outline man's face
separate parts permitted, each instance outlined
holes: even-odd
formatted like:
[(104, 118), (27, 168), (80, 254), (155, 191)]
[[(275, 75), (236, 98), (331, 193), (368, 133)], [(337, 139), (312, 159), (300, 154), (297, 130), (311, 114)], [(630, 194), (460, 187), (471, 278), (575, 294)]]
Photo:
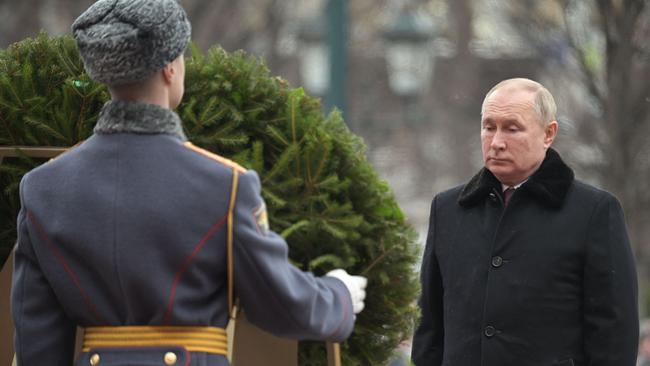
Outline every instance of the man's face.
[(535, 93), (511, 86), (504, 86), (489, 96), (484, 105), (481, 127), (482, 150), (485, 167), (491, 171), (501, 183), (508, 185), (515, 185), (522, 182), (535, 172), (543, 160), (547, 149), (551, 144), (557, 131), (557, 122), (553, 121), (543, 127), (534, 109), (534, 103)]

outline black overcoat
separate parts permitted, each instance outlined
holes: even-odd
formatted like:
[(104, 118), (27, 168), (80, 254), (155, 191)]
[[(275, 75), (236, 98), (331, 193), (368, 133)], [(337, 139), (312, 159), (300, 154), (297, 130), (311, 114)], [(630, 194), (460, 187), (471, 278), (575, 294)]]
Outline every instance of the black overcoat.
[(421, 270), (422, 294), (420, 301), (422, 317), (414, 338), (412, 359), (419, 366), (634, 366), (638, 342), (637, 282), (634, 261), (620, 204), (611, 194), (575, 180), (573, 173), (554, 150), (550, 148), (542, 165), (514, 194), (506, 208), (503, 202), (500, 182), (484, 167), (469, 183), (438, 194), (432, 203), (428, 236)]

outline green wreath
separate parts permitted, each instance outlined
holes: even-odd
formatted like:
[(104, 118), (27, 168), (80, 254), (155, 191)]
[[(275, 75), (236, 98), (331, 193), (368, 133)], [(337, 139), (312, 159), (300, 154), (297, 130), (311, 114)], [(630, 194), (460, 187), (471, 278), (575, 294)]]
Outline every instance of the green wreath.
[[(415, 232), (407, 223), (387, 183), (379, 178), (367, 160), (362, 140), (350, 132), (337, 111), (324, 117), (318, 99), (307, 96), (301, 88), (291, 88), (285, 80), (271, 76), (262, 62), (241, 52), (230, 54), (216, 46), (204, 55), (193, 46), (186, 60), (186, 94), (178, 111), (189, 139), (197, 145), (230, 158), (258, 172), (262, 180), (264, 198), (268, 205), (271, 227), (289, 242), (291, 259), (300, 268), (320, 275), (336, 267), (342, 267), (354, 274), (365, 274), (369, 279), (366, 309), (359, 315), (353, 336), (343, 344), (343, 364), (348, 365), (382, 365), (388, 362), (399, 343), (410, 337), (417, 312), (414, 304), (418, 289), (414, 268), (419, 255)], [(92, 81), (85, 73), (72, 38), (68, 36), (52, 38), (43, 33), (36, 38), (21, 41), (0, 52), (0, 146), (71, 146), (90, 136), (100, 110), (109, 95), (105, 87)], [(0, 167), (0, 264), (4, 261), (16, 240), (15, 218), (19, 209), (18, 186), (22, 175), (44, 161), (24, 156), (5, 160)], [(299, 359), (301, 365), (323, 365), (326, 358), (323, 344), (302, 342)]]

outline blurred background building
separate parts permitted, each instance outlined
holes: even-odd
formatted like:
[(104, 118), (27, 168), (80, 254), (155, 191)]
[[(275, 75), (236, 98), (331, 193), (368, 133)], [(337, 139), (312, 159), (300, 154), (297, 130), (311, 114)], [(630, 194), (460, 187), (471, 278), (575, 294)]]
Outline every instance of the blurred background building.
[[(559, 109), (560, 133), (555, 145), (575, 171), (578, 178), (612, 191), (623, 203), (637, 260), (641, 290), (640, 302), (642, 315), (650, 313), (648, 282), (650, 271), (650, 189), (645, 188), (650, 180), (650, 6), (646, 0), (354, 0), (181, 0), (193, 25), (193, 39), (203, 51), (216, 44), (230, 51), (241, 49), (264, 59), (271, 72), (323, 99), (324, 111), (329, 112), (334, 105), (341, 110), (350, 128), (366, 140), (370, 160), (394, 190), (401, 205), (424, 242), (431, 198), (438, 192), (467, 181), (482, 165), (479, 138), (480, 106), (485, 93), (502, 78), (525, 77), (541, 81), (555, 96)], [(50, 34), (65, 34), (75, 19), (93, 0), (0, 0), (0, 48), (46, 29)]]

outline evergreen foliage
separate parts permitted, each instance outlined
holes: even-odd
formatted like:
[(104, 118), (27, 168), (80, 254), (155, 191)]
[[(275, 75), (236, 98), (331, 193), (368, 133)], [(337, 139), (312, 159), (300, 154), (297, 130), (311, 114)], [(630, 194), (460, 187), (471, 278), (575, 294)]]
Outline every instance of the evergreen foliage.
[[(269, 76), (269, 71), (261, 62), (240, 52), (230, 54), (215, 46), (204, 55), (192, 45), (191, 55), (186, 58), (186, 93), (179, 111), (188, 138), (196, 144), (257, 171), (261, 177), (272, 229), (287, 239), (293, 264), (319, 275), (337, 267), (343, 267), (351, 273), (364, 273), (369, 279), (366, 309), (359, 315), (353, 336), (343, 345), (343, 364), (348, 365), (381, 365), (386, 363), (399, 343), (410, 335), (416, 314), (414, 303), (418, 288), (413, 268), (419, 255), (415, 232), (409, 227), (387, 184), (381, 180), (366, 159), (364, 142), (348, 130), (339, 113), (322, 114), (319, 101), (306, 95), (301, 88), (292, 88), (282, 79)], [(105, 88), (95, 83), (85, 75), (72, 39), (68, 37), (52, 38), (43, 33), (34, 39), (27, 39), (0, 53), (0, 145), (71, 146), (90, 135), (100, 109), (109, 96)], [(0, 218), (0, 248), (4, 257), (15, 240), (15, 219), (19, 206), (17, 195), (19, 180), (25, 172), (43, 162), (22, 156), (4, 161), (0, 167)], [(300, 354), (300, 365), (324, 365), (326, 358), (323, 343), (302, 342)]]

